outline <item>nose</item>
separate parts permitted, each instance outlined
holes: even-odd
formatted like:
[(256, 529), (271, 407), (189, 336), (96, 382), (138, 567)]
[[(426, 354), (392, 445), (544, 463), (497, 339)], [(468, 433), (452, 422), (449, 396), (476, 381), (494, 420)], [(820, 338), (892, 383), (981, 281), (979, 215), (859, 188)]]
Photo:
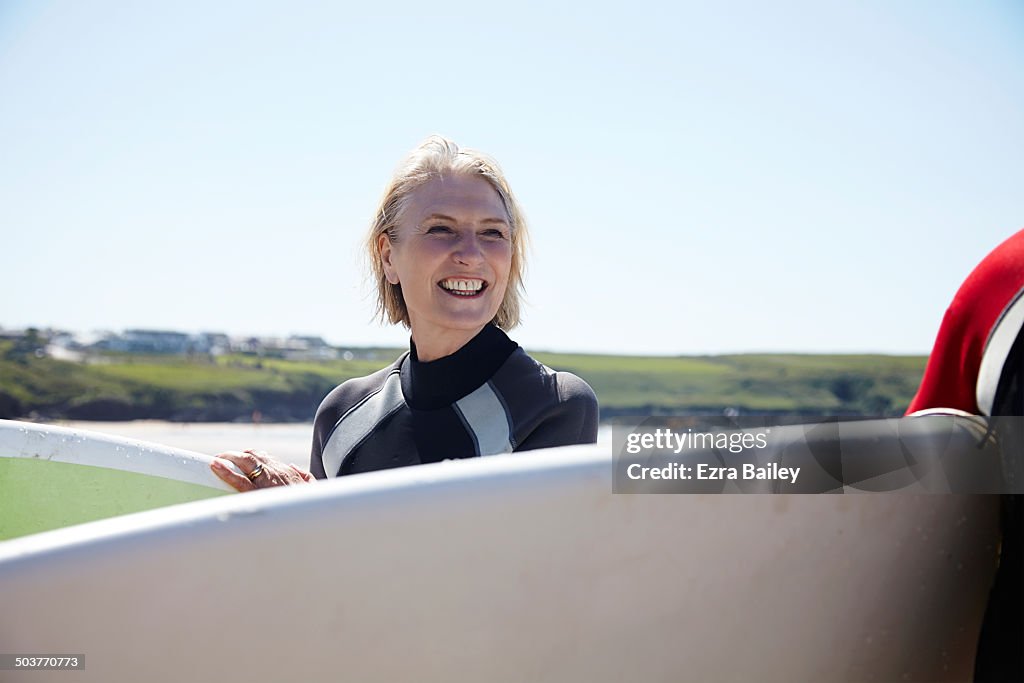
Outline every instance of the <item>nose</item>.
[(459, 263), (464, 265), (473, 266), (482, 262), (484, 257), (481, 245), (475, 233), (461, 237), (457, 242), (453, 254), (453, 258)]

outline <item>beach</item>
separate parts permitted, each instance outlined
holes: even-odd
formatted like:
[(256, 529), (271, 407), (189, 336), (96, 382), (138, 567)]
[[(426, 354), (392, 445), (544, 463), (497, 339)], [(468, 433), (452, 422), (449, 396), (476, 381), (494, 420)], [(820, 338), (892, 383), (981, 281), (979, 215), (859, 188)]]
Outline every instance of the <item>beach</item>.
[[(107, 434), (180, 448), (208, 455), (213, 455), (223, 451), (252, 449), (265, 451), (277, 459), (308, 468), (312, 436), (312, 423), (215, 423), (172, 422), (153, 420), (112, 422), (90, 421), (56, 421), (52, 423), (58, 426)], [(611, 442), (611, 428), (603, 425), (599, 430), (599, 442)]]

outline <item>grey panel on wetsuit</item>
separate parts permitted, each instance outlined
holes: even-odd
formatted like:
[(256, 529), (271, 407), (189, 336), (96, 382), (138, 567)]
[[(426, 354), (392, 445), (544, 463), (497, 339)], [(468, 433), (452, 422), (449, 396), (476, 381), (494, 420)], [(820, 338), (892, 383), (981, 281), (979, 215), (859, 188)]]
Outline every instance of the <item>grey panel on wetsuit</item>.
[(387, 377), (381, 389), (368, 397), (340, 418), (336, 424), (322, 454), (325, 476), (336, 477), (345, 458), (369, 436), (379, 424), (403, 405), (404, 401), (400, 383), (399, 370), (395, 369)]
[(511, 441), (511, 420), (503, 403), (488, 381), (471, 393), (455, 403), (456, 410), (474, 439), (478, 455), (484, 456), (512, 452), (513, 448)]

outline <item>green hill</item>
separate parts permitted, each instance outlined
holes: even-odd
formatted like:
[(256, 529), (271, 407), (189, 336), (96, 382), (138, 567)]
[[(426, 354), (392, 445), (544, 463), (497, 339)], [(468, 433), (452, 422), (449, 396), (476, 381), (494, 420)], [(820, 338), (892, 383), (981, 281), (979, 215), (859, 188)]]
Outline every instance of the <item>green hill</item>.
[(923, 373), (926, 357), (867, 355), (801, 355), (797, 354), (655, 357), (550, 354), (540, 353), (534, 356), (553, 368), (571, 371), (588, 380), (600, 399), (603, 417), (665, 413), (711, 412), (718, 413), (728, 407), (749, 413), (901, 415), (912, 398)]
[[(0, 417), (27, 417), (110, 420), (151, 419), (202, 421), (248, 420), (257, 409), (268, 420), (310, 420), (322, 397), (339, 382), (377, 370), (399, 355), (399, 350), (375, 350), (370, 359), (303, 362), (238, 355), (216, 357), (148, 356), (106, 353), (79, 364), (23, 352), (10, 342), (0, 342)], [(749, 413), (900, 415), (911, 399), (924, 370), (925, 357), (865, 355), (750, 355), (653, 357), (537, 353), (534, 357), (555, 369), (572, 371), (587, 380), (597, 393), (604, 418), (626, 415), (708, 412), (718, 413), (727, 408)]]

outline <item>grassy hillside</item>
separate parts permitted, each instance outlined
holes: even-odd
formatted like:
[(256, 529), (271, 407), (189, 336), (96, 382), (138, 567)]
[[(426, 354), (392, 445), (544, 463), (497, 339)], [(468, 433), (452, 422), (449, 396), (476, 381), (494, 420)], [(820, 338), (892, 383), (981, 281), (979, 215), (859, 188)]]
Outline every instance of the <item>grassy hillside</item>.
[(669, 412), (711, 411), (718, 412), (727, 407), (749, 412), (788, 412), (810, 414), (852, 413), (874, 415), (902, 413), (912, 397), (923, 373), (926, 357), (866, 355), (743, 355), (688, 357), (635, 357), (553, 354), (534, 354), (538, 359), (554, 368), (572, 371), (588, 381), (598, 395), (606, 415)]
[[(86, 363), (71, 363), (19, 352), (8, 341), (0, 344), (0, 417), (20, 417), (34, 414), (47, 418), (214, 420), (248, 419), (256, 409), (269, 420), (309, 420), (323, 396), (339, 382), (380, 369), (401, 352), (397, 350), (379, 350), (372, 360), (302, 362), (239, 356), (206, 357), (105, 355)], [(923, 371), (925, 358), (888, 356), (750, 355), (683, 357), (647, 357), (536, 353), (534, 357), (555, 369), (572, 371), (591, 383), (601, 402), (603, 416), (720, 411), (729, 407), (745, 412), (798, 413), (812, 415), (845, 413), (879, 415), (901, 413), (912, 397)]]
[(323, 396), (340, 381), (379, 369), (386, 361), (355, 360), (305, 363), (240, 356), (217, 357), (145, 356), (121, 354), (103, 355), (83, 364), (12, 353), (11, 345), (0, 344), (0, 418), (36, 414), (41, 416), (82, 419), (158, 419), (220, 421), (248, 418), (258, 409), (269, 420), (309, 420)]

